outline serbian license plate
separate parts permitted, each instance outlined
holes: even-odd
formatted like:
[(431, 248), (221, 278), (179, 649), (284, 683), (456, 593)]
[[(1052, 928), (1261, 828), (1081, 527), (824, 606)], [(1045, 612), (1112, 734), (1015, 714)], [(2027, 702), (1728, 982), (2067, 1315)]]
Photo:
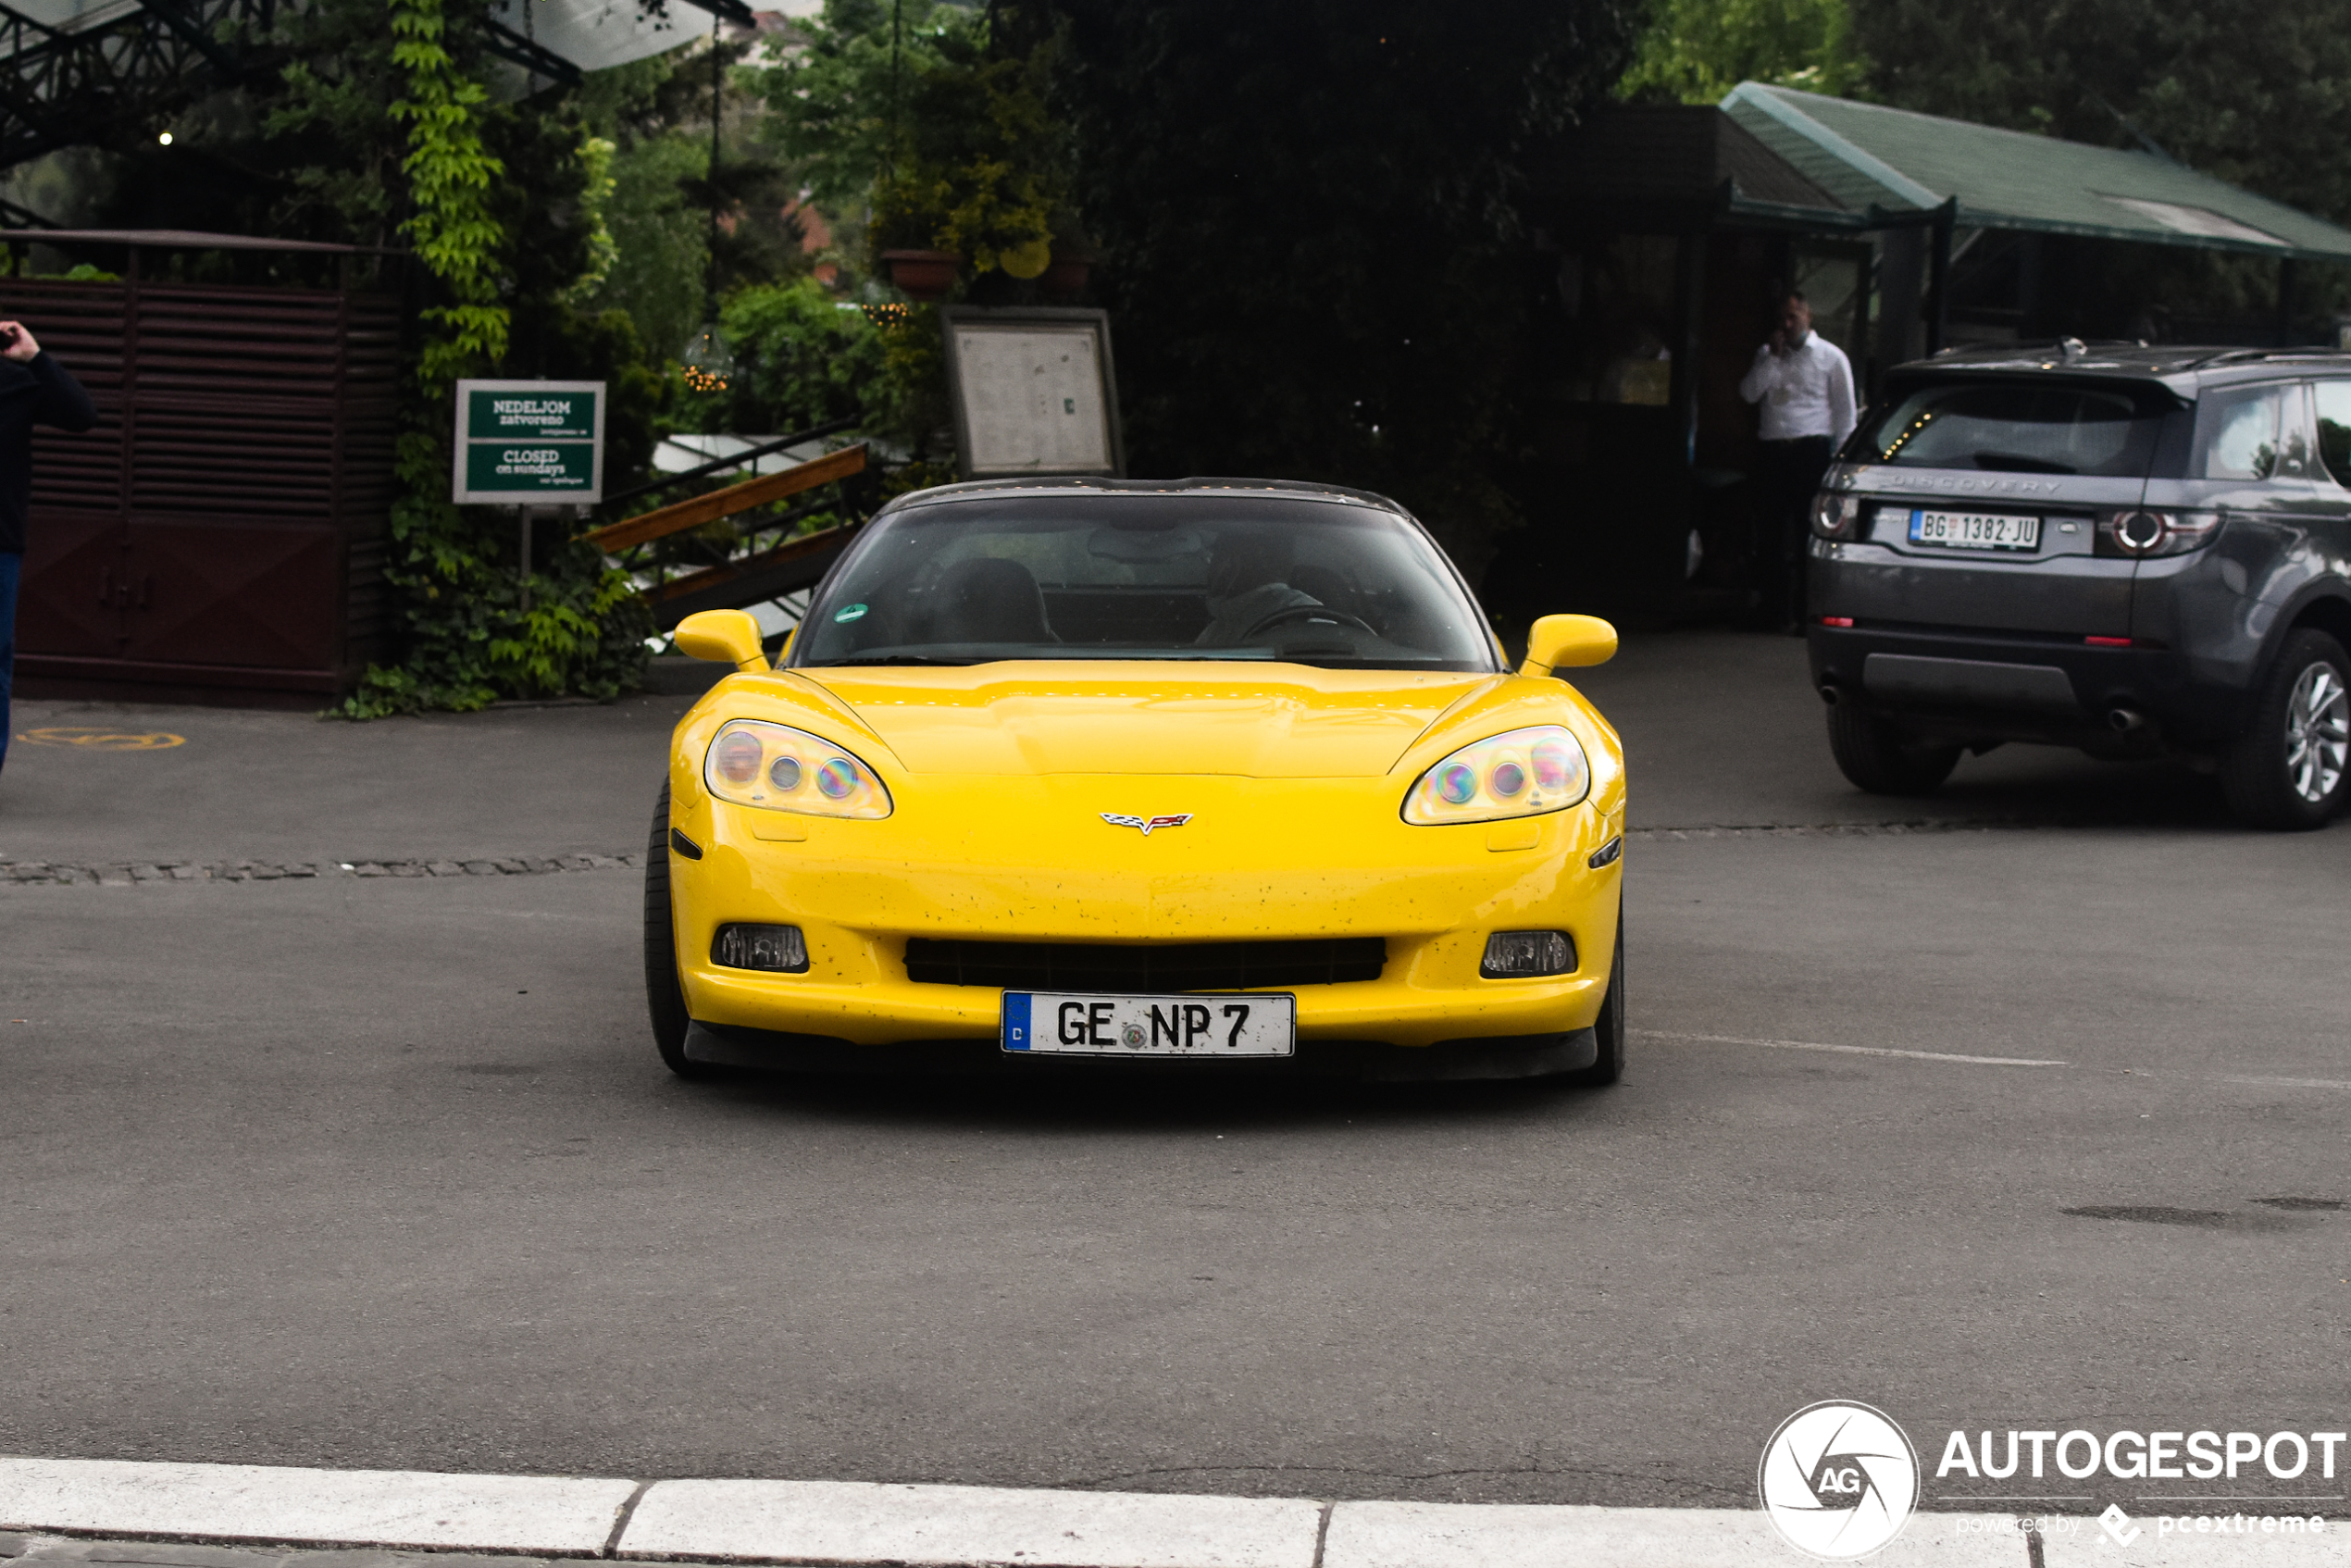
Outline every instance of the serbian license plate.
[(1959, 549), (2018, 551), (2037, 550), (2042, 520), (2035, 516), (1913, 509), (1909, 517), (1909, 539), (1911, 543)]
[(1005, 1052), (1106, 1057), (1289, 1057), (1294, 1052), (1296, 998), (1286, 994), (1134, 996), (1006, 991), (1001, 1005), (1001, 1044)]

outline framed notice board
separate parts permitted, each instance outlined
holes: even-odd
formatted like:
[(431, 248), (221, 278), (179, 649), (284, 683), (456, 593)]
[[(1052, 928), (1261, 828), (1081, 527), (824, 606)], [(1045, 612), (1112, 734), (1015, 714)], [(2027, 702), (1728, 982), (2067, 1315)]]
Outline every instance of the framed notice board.
[(605, 382), (467, 380), (457, 382), (453, 500), (458, 504), (594, 504), (603, 499)]
[(949, 380), (962, 473), (973, 479), (1039, 475), (1123, 476), (1125, 464), (1108, 319), (1103, 310), (1046, 307), (1008, 309), (948, 306), (940, 309)]

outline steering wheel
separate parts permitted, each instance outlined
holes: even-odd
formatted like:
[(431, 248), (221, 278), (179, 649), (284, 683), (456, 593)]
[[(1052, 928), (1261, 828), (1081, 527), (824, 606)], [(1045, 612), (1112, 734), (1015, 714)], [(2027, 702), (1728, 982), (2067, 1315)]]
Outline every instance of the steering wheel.
[(1320, 618), (1354, 627), (1376, 639), (1380, 636), (1376, 629), (1357, 616), (1320, 604), (1295, 604), (1277, 609), (1261, 618), (1241, 634), (1242, 642), (1285, 621), (1301, 618)]

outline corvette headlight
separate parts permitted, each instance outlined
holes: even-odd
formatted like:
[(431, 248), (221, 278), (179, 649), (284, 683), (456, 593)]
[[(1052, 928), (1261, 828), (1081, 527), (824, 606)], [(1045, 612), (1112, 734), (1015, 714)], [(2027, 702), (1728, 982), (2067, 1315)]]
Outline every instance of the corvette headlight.
[(713, 796), (737, 804), (810, 815), (864, 819), (889, 816), (893, 803), (884, 784), (866, 764), (833, 742), (785, 726), (756, 720), (733, 720), (724, 726), (707, 750), (703, 771), (704, 784)]
[(1412, 787), (1401, 808), (1405, 822), (1415, 825), (1437, 825), (1494, 820), (1558, 811), (1583, 802), (1590, 790), (1590, 768), (1585, 751), (1573, 734), (1562, 726), (1542, 726), (1509, 731), (1460, 749), (1427, 770)]

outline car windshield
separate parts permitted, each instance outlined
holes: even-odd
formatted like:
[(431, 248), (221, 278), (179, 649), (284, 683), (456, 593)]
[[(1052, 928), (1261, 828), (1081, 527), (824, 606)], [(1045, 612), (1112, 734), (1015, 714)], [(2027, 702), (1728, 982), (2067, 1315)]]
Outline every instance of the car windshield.
[(969, 664), (1008, 659), (1278, 660), (1333, 667), (1492, 670), (1496, 657), (1483, 618), (1427, 536), (1400, 517), (1370, 505), (1314, 498), (1209, 492), (1047, 494), (990, 492), (907, 507), (875, 522), (825, 586), (791, 647), (790, 665)]
[(2128, 390), (2046, 383), (1947, 382), (1899, 391), (1880, 415), (1863, 423), (1847, 454), (1851, 460), (1909, 467), (2065, 475), (2143, 476), (2147, 473), (2166, 409)]

